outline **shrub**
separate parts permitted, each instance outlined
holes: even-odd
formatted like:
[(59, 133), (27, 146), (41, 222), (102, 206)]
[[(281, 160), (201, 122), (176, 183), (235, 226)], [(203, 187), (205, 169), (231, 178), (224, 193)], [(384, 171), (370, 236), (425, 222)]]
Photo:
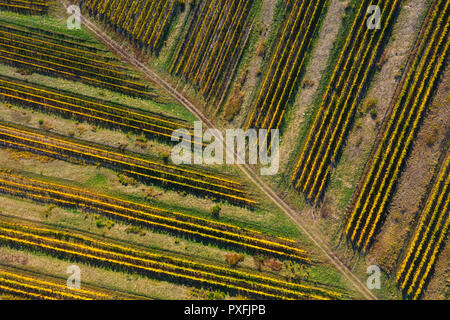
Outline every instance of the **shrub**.
[(247, 79), (248, 71), (249, 70), (244, 70), (246, 71), (243, 71), (237, 80), (237, 84), (239, 87), (239, 89), (242, 89), (242, 87), (245, 83)]
[(103, 228), (106, 227), (107, 229), (111, 229), (114, 225), (115, 223), (113, 221), (101, 219), (102, 218), (97, 218), (96, 222), (96, 226), (99, 228)]
[(214, 290), (214, 299), (217, 300), (224, 300), (226, 296), (225, 293), (224, 293), (220, 291), (216, 290), (215, 292)]
[(364, 103), (361, 110), (363, 114), (368, 113), (366, 112), (370, 111), (375, 108), (378, 104), (378, 100), (375, 98), (367, 98)]
[(314, 86), (314, 81), (313, 81), (309, 79), (304, 79), (306, 80), (303, 80), (302, 84), (302, 88), (310, 88)]
[(377, 69), (380, 70), (381, 70), (383, 66), (388, 60), (388, 56), (386, 52), (383, 52), (382, 56), (380, 58), (376, 64)]
[(136, 141), (143, 143), (147, 143), (148, 140), (147, 139), (144, 135), (142, 135), (138, 137), (137, 136)]
[(211, 213), (214, 218), (218, 219), (220, 216), (221, 207), (217, 204), (213, 206), (211, 210)]
[(256, 52), (257, 56), (262, 57), (265, 55), (266, 47), (266, 42), (264, 41), (260, 41), (258, 45), (257, 50)]
[(96, 225), (98, 228), (102, 228), (106, 226), (106, 222), (105, 221), (101, 219), (97, 219), (96, 221)]
[(224, 116), (225, 120), (230, 121), (238, 114), (244, 101), (244, 96), (240, 89), (239, 85), (235, 85), (231, 96), (225, 107), (225, 109)]
[(232, 267), (236, 267), (240, 262), (244, 261), (244, 257), (242, 254), (238, 254), (230, 253), (225, 255), (225, 260), (231, 268)]
[(280, 271), (282, 269), (283, 265), (282, 263), (275, 260), (276, 259), (270, 258), (272, 259), (266, 260), (264, 264), (269, 267), (272, 271)]
[(50, 205), (45, 209), (44, 214), (45, 217), (48, 218), (52, 211), (55, 207), (56, 206), (52, 204)]
[(308, 270), (308, 269), (304, 267), (306, 266), (300, 265), (291, 261), (285, 261), (285, 269), (287, 273), (286, 275), (286, 279), (293, 282), (297, 283), (302, 281), (307, 280), (310, 278), (310, 274)]
[(262, 268), (264, 264), (264, 257), (259, 255), (255, 255), (254, 254), (253, 259), (254, 264), (258, 271), (262, 271)]
[(153, 188), (154, 187), (148, 186), (145, 190), (145, 199), (150, 199), (154, 198), (160, 194)]
[(19, 68), (18, 70), (17, 68), (17, 73), (21, 74), (22, 75), (32, 75), (34, 71), (30, 69), (24, 68)]
[(138, 182), (133, 178), (124, 174), (120, 173), (121, 174), (118, 174), (119, 181), (122, 185), (127, 186), (129, 185), (136, 186), (138, 185)]
[(426, 145), (429, 147), (432, 147), (435, 143), (437, 139), (439, 132), (440, 131), (436, 128), (434, 128), (431, 133), (428, 133), (425, 138)]
[(41, 119), (40, 121), (39, 119), (39, 123), (42, 129), (48, 131), (52, 130), (53, 128), (52, 124), (48, 122)]
[(130, 226), (126, 228), (125, 231), (128, 234), (134, 234), (142, 236), (145, 236), (146, 234), (146, 233), (141, 227), (137, 226)]

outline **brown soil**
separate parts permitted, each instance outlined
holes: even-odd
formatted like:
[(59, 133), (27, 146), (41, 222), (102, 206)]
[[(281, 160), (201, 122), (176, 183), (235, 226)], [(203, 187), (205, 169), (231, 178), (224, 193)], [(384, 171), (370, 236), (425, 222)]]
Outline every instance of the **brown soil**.
[[(347, 193), (352, 192), (357, 184), (370, 152), (372, 148), (382, 120), (388, 108), (399, 80), (398, 73), (407, 61), (421, 26), (418, 22), (424, 13), (425, 3), (419, 0), (409, 0), (403, 6), (393, 30), (391, 38), (384, 52), (385, 61), (381, 69), (376, 74), (366, 95), (366, 99), (362, 102), (358, 110), (362, 111), (368, 101), (376, 101), (377, 117), (373, 118), (368, 112), (357, 118), (343, 150), (341, 158), (332, 177), (332, 182), (326, 194), (330, 199), (335, 219), (341, 224), (345, 219), (346, 208), (343, 202), (343, 190)], [(341, 186), (335, 188), (331, 187), (333, 180)]]
[(425, 292), (422, 298), (429, 300), (448, 300), (450, 296), (450, 280), (449, 282), (450, 274), (450, 242), (447, 237), (447, 240), (436, 262), (433, 273), (431, 274), (431, 278), (429, 282)]
[(404, 171), (400, 179), (395, 193), (387, 214), (386, 221), (373, 247), (373, 255), (379, 260), (380, 266), (389, 272), (395, 271), (395, 267), (402, 250), (408, 243), (408, 238), (413, 232), (423, 204), (428, 194), (428, 188), (434, 175), (439, 160), (450, 133), (450, 104), (447, 99), (450, 88), (450, 68), (447, 69), (441, 78), (441, 82), (429, 112), (423, 122)]
[[(251, 102), (252, 94), (257, 85), (261, 75), (260, 74), (262, 66), (264, 60), (264, 56), (258, 55), (258, 47), (252, 57), (248, 66), (246, 66), (247, 74), (246, 80), (242, 88), (244, 95), (244, 97), (239, 114), (234, 117), (233, 124), (239, 124), (243, 122), (248, 110), (252, 108)], [(262, 28), (262, 32), (258, 39), (257, 47), (264, 43), (269, 35), (271, 25), (273, 21), (274, 12), (277, 1), (275, 0), (264, 0), (262, 5), (261, 12), (259, 16), (259, 21), (255, 22)], [(267, 47), (266, 49), (266, 55), (267, 53)]]
[(342, 16), (347, 5), (346, 1), (332, 0), (329, 6), (326, 18), (324, 20), (315, 45), (311, 53), (311, 57), (307, 66), (303, 79), (307, 81), (308, 85), (302, 86), (299, 90), (292, 110), (286, 117), (289, 122), (284, 130), (280, 147), (280, 173), (290, 169), (286, 167), (291, 156), (292, 152), (296, 152), (295, 148), (299, 137), (300, 130), (303, 124), (305, 116), (305, 112), (312, 107), (313, 99), (314, 95), (317, 91), (321, 76), (327, 65), (329, 54), (339, 30), (342, 20)]

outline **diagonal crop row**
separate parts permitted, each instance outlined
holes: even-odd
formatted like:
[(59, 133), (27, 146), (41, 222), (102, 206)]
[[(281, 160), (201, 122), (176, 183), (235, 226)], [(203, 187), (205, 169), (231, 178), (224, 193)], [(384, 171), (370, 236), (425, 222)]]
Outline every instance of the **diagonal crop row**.
[(319, 20), (327, 1), (302, 1), (292, 3), (292, 8), (288, 8), (287, 12), (289, 13), (280, 29), (279, 41), (276, 42), (270, 63), (266, 71), (264, 80), (261, 86), (252, 111), (246, 124), (247, 128), (251, 128), (278, 129), (280, 125), (288, 103), (292, 97), (305, 61), (306, 56), (319, 25)]
[(380, 138), (374, 148), (373, 155), (367, 165), (367, 169), (354, 196), (352, 203), (348, 210), (349, 218), (345, 231), (348, 238), (359, 249), (366, 250), (371, 242), (387, 208), (396, 183), (401, 175), (401, 170), (407, 158), (414, 139), (419, 129), (420, 124), (428, 106), (448, 54), (449, 44), (449, 29), (450, 25), (448, 1), (438, 0), (429, 12), (431, 19), (427, 19), (428, 23), (424, 27), (425, 31), (424, 36), (418, 39), (417, 50), (410, 62), (407, 75), (400, 94), (391, 105), (392, 109), (390, 116), (380, 133)]
[[(359, 9), (349, 33), (321, 102), (320, 108), (310, 129), (292, 176), (292, 180), (294, 187), (304, 193), (306, 198), (317, 203), (325, 189), (327, 181), (331, 173), (331, 166), (335, 164), (350, 128), (359, 103), (365, 93), (380, 55), (389, 37), (389, 33), (393, 25), (402, 2), (401, 0), (393, 0), (382, 2), (377, 1), (370, 3), (364, 0), (360, 4)], [(372, 30), (366, 27), (366, 12), (368, 5), (378, 4), (381, 8), (383, 22), (379, 30)]]
[(68, 289), (66, 284), (62, 285), (54, 281), (45, 280), (35, 277), (26, 276), (16, 272), (12, 272), (4, 270), (0, 266), (0, 293), (7, 293), (31, 299), (48, 300), (82, 300), (105, 299), (111, 299), (112, 297), (108, 295), (90, 290), (80, 289), (74, 290)]
[(41, 252), (64, 259), (70, 259), (92, 264), (101, 267), (105, 267), (167, 281), (201, 286), (209, 288), (220, 289), (250, 297), (276, 299), (337, 299), (343, 297), (341, 293), (332, 291), (325, 288), (294, 283), (271, 277), (261, 275), (175, 257), (157, 253), (135, 249), (68, 232), (22, 225), (1, 220), (0, 225), (0, 242), (14, 248)]
[(441, 170), (432, 188), (431, 193), (421, 214), (420, 221), (408, 250), (397, 272), (396, 281), (400, 288), (404, 291), (406, 295), (416, 299), (420, 296), (438, 256), (440, 249), (445, 241), (448, 231), (450, 223), (449, 214), (449, 207), (450, 161), (450, 157), (448, 153)]
[(49, 9), (49, 1), (43, 0), (39, 1), (21, 0), (0, 0), (0, 10), (5, 10), (19, 13), (23, 14), (27, 14), (46, 15)]
[(118, 77), (124, 77), (126, 70), (120, 70), (124, 68), (119, 65), (104, 61), (103, 61), (102, 57), (94, 57), (91, 55), (85, 56), (82, 51), (78, 52), (67, 52), (67, 49), (45, 47), (40, 43), (35, 43), (37, 40), (18, 37), (14, 36), (14, 39), (11, 39), (12, 33), (6, 32), (0, 30), (0, 47), (3, 49), (20, 54), (21, 53), (29, 53), (31, 51), (35, 53), (38, 58), (53, 58), (52, 61), (64, 64), (78, 68), (84, 68), (88, 71), (97, 72), (102, 72), (108, 75)]
[(158, 98), (158, 95), (144, 84), (140, 82), (126, 70), (120, 70), (117, 65), (107, 61), (103, 61), (103, 56), (88, 50), (75, 48), (65, 44), (61, 44), (59, 40), (53, 39), (42, 40), (28, 35), (23, 35), (15, 29), (11, 28), (5, 31), (3, 26), (0, 30), (0, 62), (20, 68), (28, 69), (37, 72), (52, 76), (61, 77), (76, 81), (80, 81), (95, 86), (100, 87), (127, 94), (144, 98)]
[(143, 133), (147, 136), (171, 141), (171, 137), (174, 130), (181, 128), (192, 129), (184, 121), (159, 114), (147, 112), (122, 105), (71, 93), (66, 91), (57, 90), (44, 86), (0, 75), (0, 99), (7, 101), (12, 102), (41, 111), (58, 114), (79, 121), (85, 121), (108, 128), (117, 128), (126, 131), (131, 131), (139, 134)]
[(118, 33), (123, 35), (142, 47), (147, 48), (152, 52), (158, 51), (163, 44), (166, 35), (170, 27), (173, 18), (184, 2), (177, 0), (162, 0), (158, 1), (154, 0), (135, 1), (123, 0), (83, 0), (79, 3), (91, 15), (97, 17), (106, 24), (113, 27)]
[(137, 178), (146, 182), (158, 183), (166, 187), (189, 191), (195, 194), (204, 194), (233, 203), (253, 207), (258, 203), (251, 199), (240, 183), (205, 171), (189, 169), (179, 166), (167, 165), (162, 162), (152, 161), (137, 154), (130, 153), (126, 154), (117, 149), (96, 145), (57, 135), (43, 135), (29, 128), (21, 128), (4, 122), (0, 127), (0, 145), (23, 150), (70, 162), (80, 163), (80, 161), (107, 167)]
[(253, 0), (234, 0), (230, 1), (220, 0), (202, 0), (194, 4), (193, 13), (191, 18), (187, 25), (187, 30), (175, 53), (171, 63), (171, 73), (175, 75), (181, 75), (201, 92), (203, 96), (209, 100), (213, 98), (215, 102), (226, 93), (230, 84), (230, 80), (234, 75), (237, 66), (237, 62), (242, 54), (240, 48), (245, 47), (251, 27), (252, 21), (250, 12), (254, 2)]
[(114, 60), (115, 62), (119, 62), (115, 57), (103, 54), (107, 52), (107, 50), (98, 46), (94, 45), (95, 41), (93, 41), (47, 29), (43, 26), (24, 25), (20, 23), (0, 18), (0, 30), (7, 32), (12, 32), (20, 38), (20, 36), (24, 36), (28, 39), (32, 38), (47, 41), (61, 45), (60, 49), (66, 49), (70, 47), (74, 48), (74, 51), (80, 50), (89, 51), (96, 54), (98, 58), (109, 61)]
[(36, 180), (17, 175), (0, 172), (0, 193), (4, 193), (19, 197), (31, 199), (35, 201), (50, 203), (69, 208), (79, 209), (104, 215), (116, 219), (155, 230), (192, 238), (199, 241), (207, 241), (247, 252), (273, 256), (283, 260), (287, 259), (310, 263), (310, 259), (306, 256), (306, 252), (298, 247), (294, 241), (266, 236), (258, 232), (219, 222), (193, 216), (188, 214), (167, 210), (159, 207), (140, 204), (90, 192), (85, 190), (64, 185), (53, 184), (40, 180)]

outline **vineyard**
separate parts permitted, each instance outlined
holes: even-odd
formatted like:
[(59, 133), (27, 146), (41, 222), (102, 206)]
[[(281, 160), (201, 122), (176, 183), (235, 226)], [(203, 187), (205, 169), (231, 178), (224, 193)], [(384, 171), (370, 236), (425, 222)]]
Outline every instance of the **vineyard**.
[(139, 134), (143, 134), (149, 137), (154, 137), (166, 141), (171, 141), (171, 136), (173, 131), (179, 128), (184, 128), (192, 131), (192, 129), (185, 121), (155, 113), (145, 112), (141, 110), (133, 109), (127, 106), (98, 99), (94, 99), (90, 97), (59, 90), (33, 83), (21, 81), (21, 80), (0, 75), (0, 98), (6, 101), (37, 110), (48, 113), (53, 113), (65, 117), (87, 122), (107, 128), (116, 129), (120, 129), (126, 132), (130, 131)]
[[(450, 1), (441, 0), (301, 0), (44, 0), (28, 1), (0, 0), (0, 300), (253, 300), (448, 300), (449, 221), (450, 137), (449, 55)], [(71, 281), (80, 282), (81, 287), (71, 288)]]
[(0, 293), (5, 293), (29, 299), (50, 300), (99, 300), (97, 299), (106, 300), (110, 299), (113, 297), (106, 294), (89, 290), (80, 289), (75, 291), (67, 289), (67, 286), (56, 282), (52, 282), (33, 277), (21, 275), (20, 273), (10, 272), (0, 267)]
[[(155, 298), (167, 297), (188, 298), (199, 294), (256, 299), (347, 299), (346, 285), (318, 252), (275, 210), (267, 205), (267, 200), (231, 167), (218, 165), (212, 168), (197, 164), (193, 166), (172, 164), (169, 151), (173, 144), (173, 131), (183, 129), (194, 136), (193, 116), (182, 111), (179, 98), (166, 91), (166, 86), (117, 56), (111, 52), (103, 38), (101, 43), (85, 30), (67, 30), (65, 21), (58, 21), (58, 1), (42, 21), (30, 20), (16, 13), (0, 13), (0, 149), (2, 156), (15, 160), (2, 163), (0, 170), (0, 264), (6, 263), (5, 270), (0, 269), (0, 298), (35, 299), (112, 299), (124, 297)], [(128, 1), (79, 1), (81, 12), (123, 42), (127, 39), (135, 51), (157, 61), (164, 61), (168, 79), (183, 78), (214, 103), (225, 100), (251, 36), (261, 2), (255, 1)], [(90, 269), (88, 289), (82, 279), (83, 290), (70, 290), (56, 280), (61, 278), (56, 268), (75, 263), (85, 271)], [(317, 21), (324, 6), (322, 2), (296, 14), (296, 24), (305, 13)], [(309, 47), (313, 21), (297, 27), (307, 32), (308, 44), (295, 43), (292, 50)], [(46, 261), (49, 270), (38, 276), (27, 261)], [(26, 256), (18, 265), (9, 265), (17, 255)], [(13, 209), (19, 203), (36, 209)], [(112, 275), (128, 279), (116, 281)], [(143, 284), (129, 286), (135, 280)], [(74, 182), (79, 178), (85, 179), (83, 183)], [(164, 289), (154, 289), (153, 283)]]
[(175, 282), (191, 283), (207, 287), (219, 287), (225, 290), (235, 292), (250, 297), (292, 299), (335, 299), (341, 297), (340, 293), (321, 288), (286, 282), (278, 279), (229, 269), (213, 265), (204, 264), (147, 251), (143, 251), (116, 244), (105, 242), (77, 234), (45, 228), (41, 228), (0, 221), (0, 242), (13, 248), (42, 252), (61, 258), (77, 260), (104, 267), (112, 268), (116, 270), (139, 274), (150, 277)]
[(447, 155), (441, 170), (434, 184), (421, 216), (420, 221), (412, 241), (397, 273), (396, 280), (401, 289), (409, 296), (416, 299), (422, 294), (425, 284), (431, 273), (438, 255), (447, 235), (450, 223), (449, 215), (449, 201), (450, 167), (450, 156)]
[(425, 37), (418, 39), (417, 52), (412, 62), (400, 95), (393, 105), (392, 113), (383, 129), (380, 139), (367, 166), (367, 171), (362, 180), (349, 211), (349, 218), (345, 230), (346, 235), (355, 246), (363, 250), (367, 249), (383, 219), (383, 216), (396, 183), (401, 173), (401, 169), (405, 162), (431, 98), (431, 93), (439, 78), (449, 47), (448, 34), (450, 22), (448, 9), (449, 3), (445, 1), (437, 1), (430, 12), (431, 18), (425, 28)]
[(208, 1), (204, 0), (195, 2), (192, 17), (188, 23), (188, 29), (178, 47), (171, 64), (170, 70), (173, 75), (181, 75), (184, 79), (197, 88), (206, 99), (214, 104), (221, 103), (227, 92), (252, 28), (252, 21), (250, 13), (254, 0), (245, 1), (239, 0), (226, 1), (222, 0), (216, 0)]
[(64, 39), (57, 37), (48, 36), (44, 39), (39, 38), (39, 32), (33, 35), (21, 28), (2, 23), (0, 27), (0, 62), (22, 69), (43, 74), (77, 81), (126, 94), (149, 99), (155, 99), (159, 98), (148, 86), (138, 80), (136, 76), (130, 75), (131, 71), (120, 65), (118, 60), (107, 55), (94, 47), (75, 42), (72, 38)]
[(56, 135), (52, 137), (38, 133), (33, 130), (25, 128), (17, 128), (8, 124), (0, 124), (0, 145), (27, 151), (53, 158), (76, 163), (82, 162), (100, 166), (108, 167), (147, 182), (156, 182), (164, 186), (209, 195), (220, 199), (224, 199), (233, 203), (250, 206), (255, 206), (257, 202), (249, 198), (247, 193), (239, 182), (233, 181), (227, 178), (213, 175), (206, 172), (200, 172), (153, 161), (148, 160), (137, 154), (124, 155), (119, 149), (106, 148), (102, 146), (93, 146), (81, 141), (77, 141)]
[[(292, 182), (295, 188), (304, 193), (306, 198), (315, 203), (319, 201), (326, 188), (327, 182), (331, 174), (332, 166), (338, 161), (339, 153), (345, 142), (346, 137), (351, 127), (355, 113), (370, 80), (377, 61), (389, 36), (389, 32), (402, 2), (401, 0), (395, 0), (378, 3), (385, 13), (384, 22), (381, 30), (373, 31), (366, 27), (366, 11), (369, 1), (362, 1), (350, 32), (347, 37), (345, 43), (320, 103), (320, 107), (311, 127), (292, 175)], [(356, 42), (360, 46), (354, 46)]]
[(107, 25), (113, 27), (115, 31), (152, 52), (156, 52), (162, 45), (168, 30), (173, 19), (180, 7), (184, 5), (184, 1), (176, 0), (166, 0), (160, 1), (148, 0), (142, 1), (118, 0), (82, 0), (80, 3), (81, 7), (86, 9), (89, 14), (98, 18)]
[(207, 241), (252, 253), (269, 255), (284, 259), (296, 260), (303, 263), (311, 263), (304, 250), (300, 249), (294, 241), (269, 237), (256, 232), (216, 221), (199, 218), (185, 213), (168, 211), (162, 208), (139, 204), (93, 193), (88, 191), (26, 178), (21, 176), (4, 173), (0, 173), (0, 192), (45, 203), (52, 203), (64, 207), (80, 209), (90, 212), (97, 213), (133, 224), (140, 225), (153, 229), (203, 241)]
[(24, 14), (28, 14), (43, 15), (47, 14), (49, 9), (49, 1), (44, 0), (40, 1), (35, 1), (29, 0), (31, 1), (17, 0), (2, 0), (0, 3), (0, 10), (6, 10)]
[(270, 130), (279, 128), (286, 110), (288, 104), (299, 81), (299, 77), (312, 41), (315, 36), (319, 26), (319, 20), (325, 6), (326, 1), (290, 1), (287, 10), (288, 13), (283, 25), (280, 28), (279, 40), (275, 44), (272, 57), (258, 95), (254, 103), (254, 109), (251, 114), (247, 123), (247, 128), (262, 128)]

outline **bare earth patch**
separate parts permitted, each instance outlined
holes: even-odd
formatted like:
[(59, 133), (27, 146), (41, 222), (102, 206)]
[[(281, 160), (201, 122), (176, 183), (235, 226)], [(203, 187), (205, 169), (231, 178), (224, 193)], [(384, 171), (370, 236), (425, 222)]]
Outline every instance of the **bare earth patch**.
[[(421, 26), (421, 18), (425, 11), (425, 2), (418, 0), (410, 0), (405, 2), (394, 26), (390, 40), (384, 51), (385, 61), (380, 70), (376, 72), (365, 98), (358, 108), (359, 114), (355, 120), (352, 130), (349, 134), (347, 142), (343, 150), (341, 158), (332, 177), (326, 196), (333, 199), (333, 209), (336, 219), (340, 221), (345, 220), (345, 212), (348, 195), (352, 193), (359, 179), (373, 145), (381, 123), (388, 108), (399, 80), (398, 76), (409, 56)], [(363, 110), (368, 100), (375, 100), (376, 116), (372, 116), (368, 110)]]
[(321, 76), (326, 67), (331, 48), (338, 33), (342, 20), (342, 16), (347, 3), (339, 0), (332, 0), (329, 6), (327, 14), (324, 20), (315, 45), (311, 53), (311, 57), (305, 73), (303, 79), (308, 81), (308, 86), (301, 86), (299, 90), (291, 112), (287, 116), (289, 122), (284, 130), (280, 147), (280, 173), (290, 169), (286, 167), (292, 152), (296, 152), (296, 146), (300, 131), (304, 121), (305, 112), (312, 107), (313, 99), (314, 95), (317, 91)]
[(389, 273), (393, 271), (402, 248), (408, 245), (408, 239), (414, 231), (416, 223), (420, 216), (420, 209), (428, 194), (428, 187), (438, 166), (438, 162), (448, 138), (450, 131), (450, 125), (448, 121), (450, 117), (450, 105), (446, 100), (449, 92), (450, 71), (448, 67), (441, 79), (441, 83), (428, 114), (423, 122), (404, 171), (398, 183), (396, 191), (389, 207), (385, 223), (374, 245), (372, 254)]
[[(234, 119), (233, 123), (242, 123), (249, 109), (253, 107), (251, 104), (252, 94), (258, 84), (259, 79), (264, 57), (258, 55), (257, 51), (251, 58), (251, 59), (247, 68), (247, 75), (246, 80), (242, 88), (242, 90), (245, 96), (241, 109)], [(256, 21), (256, 25), (258, 22), (262, 30), (261, 34), (258, 39), (257, 47), (265, 42), (269, 35), (270, 27), (273, 22), (275, 8), (277, 1), (275, 0), (264, 0), (262, 5), (261, 12), (259, 16), (259, 21)]]

